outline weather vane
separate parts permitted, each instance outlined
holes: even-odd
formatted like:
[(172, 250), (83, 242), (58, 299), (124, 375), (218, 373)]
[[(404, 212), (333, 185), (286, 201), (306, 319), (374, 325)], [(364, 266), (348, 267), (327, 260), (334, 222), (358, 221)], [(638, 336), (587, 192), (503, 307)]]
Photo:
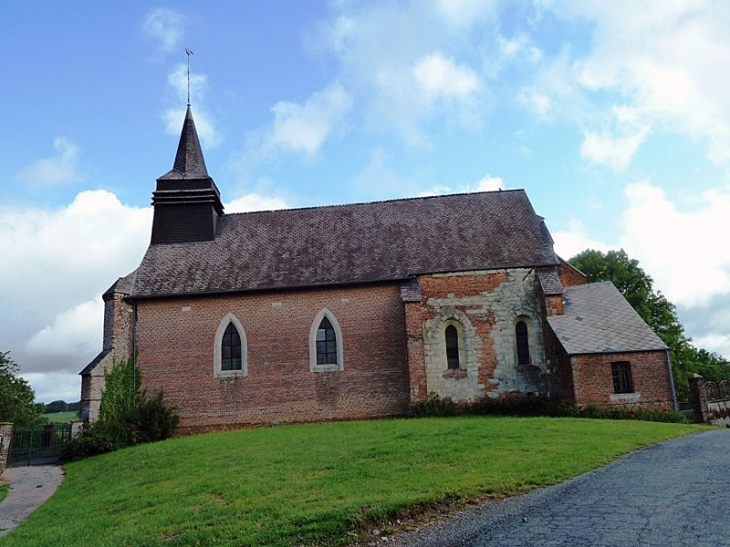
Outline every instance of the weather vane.
[(185, 51), (187, 55), (187, 106), (190, 106), (190, 56), (195, 54), (192, 50), (186, 47)]

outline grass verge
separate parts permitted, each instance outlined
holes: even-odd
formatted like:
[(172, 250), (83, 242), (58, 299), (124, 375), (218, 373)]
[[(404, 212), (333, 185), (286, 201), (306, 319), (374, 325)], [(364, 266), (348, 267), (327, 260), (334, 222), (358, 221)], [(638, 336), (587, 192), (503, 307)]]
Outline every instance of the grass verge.
[(10, 488), (10, 484), (0, 484), (0, 503), (4, 500), (8, 493)]
[(78, 412), (74, 411), (65, 411), (67, 412), (48, 413), (41, 415), (48, 419), (49, 423), (69, 423), (79, 421)]
[(462, 417), (298, 425), (196, 436), (142, 445), (66, 465), (66, 478), (58, 492), (23, 525), (0, 541), (1, 546), (52, 545), (56, 546), (261, 545), (343, 545), (355, 540), (357, 533), (382, 522), (447, 503), (457, 506), (489, 496), (497, 497), (515, 494), (561, 481), (604, 464), (631, 450), (697, 430), (697, 426), (631, 421), (612, 421), (558, 418)]

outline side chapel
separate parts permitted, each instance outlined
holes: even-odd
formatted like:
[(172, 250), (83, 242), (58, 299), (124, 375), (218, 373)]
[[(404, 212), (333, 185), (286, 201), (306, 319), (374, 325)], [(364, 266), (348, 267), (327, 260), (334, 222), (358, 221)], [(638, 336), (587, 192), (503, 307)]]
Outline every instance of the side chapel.
[(544, 219), (536, 214), (523, 189), (225, 215), (218, 188), (207, 171), (191, 110), (188, 106), (172, 170), (160, 177), (153, 195), (154, 215), (150, 245), (138, 269), (115, 282), (103, 296), (105, 304), (103, 350), (82, 372), (81, 406), (83, 419), (96, 420), (106, 371), (114, 360), (136, 355), (145, 389), (164, 390), (166, 400), (179, 409), (181, 432), (233, 428), (250, 424), (368, 418), (409, 414), (410, 404), (433, 393), (460, 401), (517, 394), (551, 396), (579, 404), (630, 405), (669, 409), (677, 406), (667, 348), (610, 282), (587, 284), (584, 275), (556, 255)]

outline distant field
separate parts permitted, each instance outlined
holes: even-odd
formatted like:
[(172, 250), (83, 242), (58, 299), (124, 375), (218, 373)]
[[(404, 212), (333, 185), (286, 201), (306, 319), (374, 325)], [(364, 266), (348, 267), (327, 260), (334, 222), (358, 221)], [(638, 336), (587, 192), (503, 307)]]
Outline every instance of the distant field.
[(63, 546), (249, 546), (346, 545), (364, 537), (376, 526), (385, 535), (394, 519), (408, 519), (426, 510), (454, 509), (479, 499), (512, 495), (559, 482), (602, 465), (637, 448), (699, 430), (698, 426), (647, 422), (552, 418), (463, 417), (346, 422), (275, 427), (187, 437), (134, 447), (66, 465), (66, 478), (57, 493), (34, 513), (26, 523), (1, 540), (2, 547)]
[(49, 422), (56, 423), (67, 423), (79, 420), (77, 411), (70, 411), (66, 412), (51, 413), (43, 414), (43, 416), (47, 418)]

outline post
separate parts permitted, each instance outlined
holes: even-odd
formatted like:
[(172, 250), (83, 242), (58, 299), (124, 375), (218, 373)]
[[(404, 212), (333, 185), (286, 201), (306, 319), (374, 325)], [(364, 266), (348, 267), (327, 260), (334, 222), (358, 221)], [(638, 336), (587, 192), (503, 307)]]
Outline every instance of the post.
[(709, 423), (709, 413), (704, 378), (697, 374), (695, 374), (689, 378), (689, 397), (695, 417), (695, 421), (699, 423)]
[(12, 436), (13, 424), (6, 422), (0, 422), (0, 474), (1, 476), (7, 464)]

